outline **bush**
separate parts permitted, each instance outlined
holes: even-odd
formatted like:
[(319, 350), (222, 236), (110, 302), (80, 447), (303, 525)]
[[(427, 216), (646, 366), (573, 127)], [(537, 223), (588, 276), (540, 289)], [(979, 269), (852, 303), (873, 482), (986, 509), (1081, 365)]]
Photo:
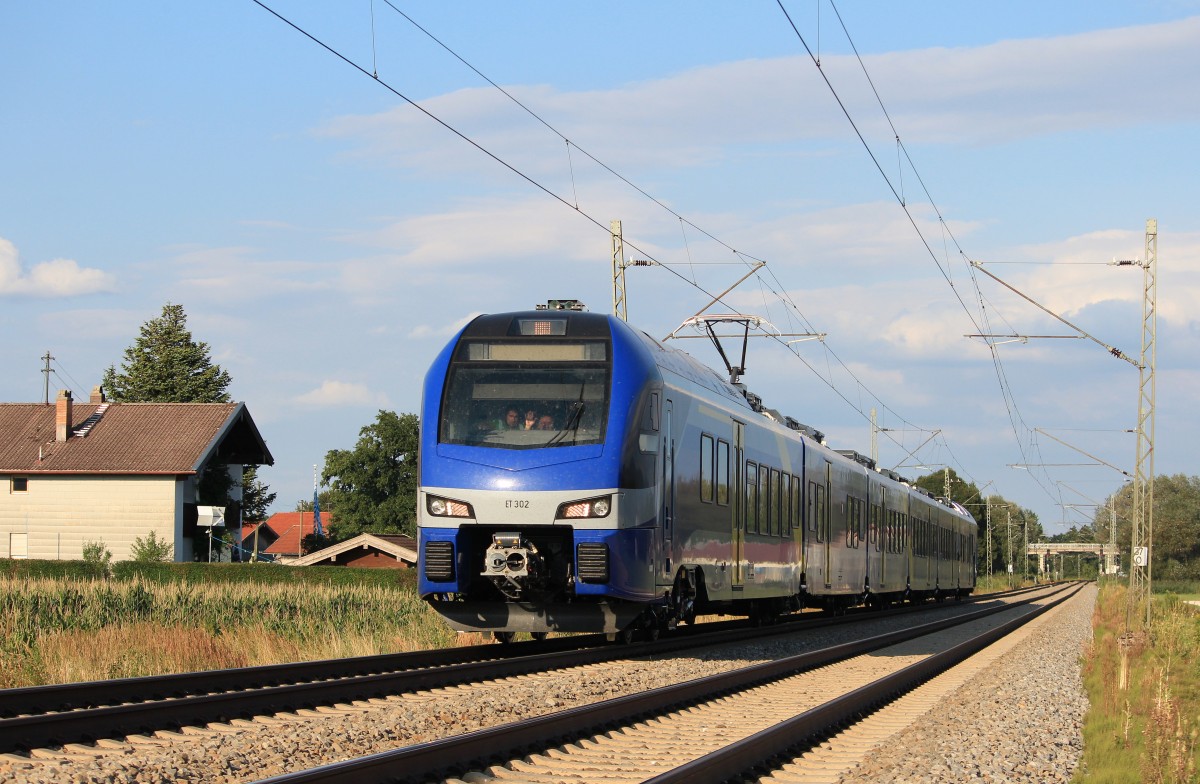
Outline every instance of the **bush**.
[[(109, 575), (116, 581), (142, 580), (153, 583), (181, 583), (191, 585), (218, 583), (303, 586), (308, 585), (397, 587), (415, 590), (417, 569), (389, 569), (330, 566), (294, 567), (268, 563), (149, 562), (122, 561), (111, 564)], [(98, 575), (95, 567), (86, 561), (44, 560), (18, 560), (0, 559), (0, 576), (23, 579), (44, 578), (95, 579)]]
[(155, 563), (173, 560), (174, 550), (173, 542), (158, 538), (156, 532), (152, 530), (146, 538), (138, 537), (134, 539), (131, 549), (132, 560), (139, 563)]
[(106, 547), (102, 541), (88, 541), (83, 544), (82, 552), (83, 560), (90, 568), (93, 576), (106, 577), (111, 574), (111, 565), (112, 553)]

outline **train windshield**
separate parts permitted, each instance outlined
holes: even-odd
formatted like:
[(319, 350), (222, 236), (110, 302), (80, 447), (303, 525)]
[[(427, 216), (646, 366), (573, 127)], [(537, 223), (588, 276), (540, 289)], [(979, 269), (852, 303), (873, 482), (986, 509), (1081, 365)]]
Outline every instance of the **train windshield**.
[(464, 341), (456, 351), (443, 396), (439, 434), (439, 442), (511, 449), (525, 449), (602, 443), (605, 429), (611, 366), (607, 341), (535, 341), (534, 340)]

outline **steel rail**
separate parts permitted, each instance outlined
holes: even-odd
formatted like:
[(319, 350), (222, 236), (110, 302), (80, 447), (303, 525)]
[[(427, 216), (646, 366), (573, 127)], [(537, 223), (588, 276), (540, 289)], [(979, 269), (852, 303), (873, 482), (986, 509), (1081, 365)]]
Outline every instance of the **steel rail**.
[[(840, 617), (800, 617), (774, 626), (748, 628), (741, 622), (703, 625), (727, 627), (717, 631), (700, 631), (698, 626), (657, 641), (618, 646), (603, 644), (603, 634), (518, 643), (504, 646), (482, 646), (159, 676), (1, 690), (0, 704), (0, 754), (230, 720), (375, 697), (611, 660), (666, 654), (703, 645), (714, 645), (931, 609), (933, 605), (921, 603), (896, 608), (887, 614), (867, 610)], [(991, 594), (970, 599), (975, 603), (1022, 593), (1022, 589), (1006, 594)]]
[(443, 739), (264, 779), (260, 784), (331, 784), (367, 782), (424, 782), (468, 770), (485, 768), (492, 761), (534, 748), (540, 749), (594, 732), (598, 729), (661, 713), (678, 706), (690, 704), (853, 657), (1033, 602), (1040, 597), (1030, 597), (1014, 603), (988, 608), (958, 616), (741, 669), (673, 685)]
[(1060, 597), (1030, 612), (889, 675), (723, 748), (647, 780), (644, 784), (719, 784), (798, 747), (811, 745), (832, 734), (859, 716), (869, 713), (958, 664), (1078, 593), (1078, 588), (1068, 595)]

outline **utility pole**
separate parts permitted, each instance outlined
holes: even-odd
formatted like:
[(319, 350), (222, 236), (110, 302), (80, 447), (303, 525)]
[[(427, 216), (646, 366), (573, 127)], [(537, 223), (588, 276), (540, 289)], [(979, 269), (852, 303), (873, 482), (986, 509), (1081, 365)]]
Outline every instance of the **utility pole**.
[(630, 266), (646, 267), (654, 265), (655, 261), (640, 259), (626, 261), (624, 255), (624, 249), (622, 225), (620, 220), (613, 220), (610, 224), (612, 271), (613, 279), (613, 314), (623, 321), (628, 321), (627, 314), (627, 302), (625, 276), (625, 270)]
[(44, 374), (44, 404), (49, 405), (49, 378), (51, 371), (51, 367), (50, 362), (54, 359), (50, 354), (48, 349), (46, 353), (41, 359), (44, 361), (44, 366), (41, 372)]
[[(1114, 493), (1109, 504), (1110, 520), (1109, 543), (1109, 552), (1110, 554), (1106, 560), (1105, 567), (1106, 574), (1110, 572), (1115, 575), (1117, 571), (1116, 566), (1116, 559), (1118, 553), (1116, 543), (1116, 515), (1115, 511), (1116, 493)], [(1111, 570), (1109, 568), (1109, 563), (1113, 564)]]
[(612, 269), (613, 273), (613, 314), (623, 321), (627, 321), (627, 311), (624, 269), (625, 271), (622, 225), (620, 220), (612, 220), (610, 224)]
[(1009, 577), (1009, 583), (1011, 589), (1015, 575), (1012, 547), (1011, 518), (1011, 508), (1007, 515), (1007, 535), (1006, 535), (1008, 547), (1007, 569)]
[(986, 560), (988, 569), (987, 576), (987, 588), (990, 593), (991, 588), (992, 562), (991, 504), (985, 503), (986, 535)]
[[(1143, 269), (1143, 317), (1137, 427), (1137, 454), (1133, 492), (1133, 511), (1132, 520), (1129, 609), (1141, 602), (1145, 605), (1145, 625), (1149, 629), (1151, 618), (1150, 598), (1152, 583), (1154, 449), (1156, 337), (1156, 292), (1157, 220), (1152, 218), (1146, 221), (1145, 256), (1140, 265)], [(1130, 614), (1127, 608), (1127, 627)]]
[(1028, 562), (1028, 519), (1022, 521), (1023, 543), (1022, 553), (1023, 555), (1022, 581), (1021, 586), (1023, 587), (1027, 578)]
[(878, 466), (878, 441), (877, 410), (873, 406), (870, 410), (870, 423), (871, 427), (870, 442), (870, 457)]

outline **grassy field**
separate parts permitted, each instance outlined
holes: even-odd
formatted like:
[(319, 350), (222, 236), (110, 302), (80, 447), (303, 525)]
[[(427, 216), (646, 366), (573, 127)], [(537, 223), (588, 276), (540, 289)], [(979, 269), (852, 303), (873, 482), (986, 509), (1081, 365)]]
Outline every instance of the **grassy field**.
[(1151, 633), (1136, 623), (1145, 613), (1134, 608), (1130, 616), (1134, 621), (1127, 632), (1126, 586), (1109, 582), (1101, 587), (1093, 621), (1094, 640), (1084, 660), (1084, 680), (1091, 704), (1084, 728), (1084, 762), (1074, 781), (1086, 784), (1182, 784), (1200, 781), (1200, 624), (1200, 608), (1186, 604), (1174, 593), (1153, 596)]
[[(379, 570), (338, 570), (339, 574), (327, 581), (314, 572), (298, 583), (279, 577), (282, 566), (263, 571), (264, 581), (244, 580), (244, 565), (235, 579), (223, 580), (216, 569), (205, 582), (177, 580), (171, 574), (155, 579), (137, 573), (125, 580), (65, 576), (0, 575), (0, 653), (6, 665), (0, 672), (0, 688), (396, 652), (482, 642), (480, 635), (456, 635), (416, 597), (411, 578), (380, 579)], [(359, 585), (349, 578), (352, 571), (367, 572)]]

